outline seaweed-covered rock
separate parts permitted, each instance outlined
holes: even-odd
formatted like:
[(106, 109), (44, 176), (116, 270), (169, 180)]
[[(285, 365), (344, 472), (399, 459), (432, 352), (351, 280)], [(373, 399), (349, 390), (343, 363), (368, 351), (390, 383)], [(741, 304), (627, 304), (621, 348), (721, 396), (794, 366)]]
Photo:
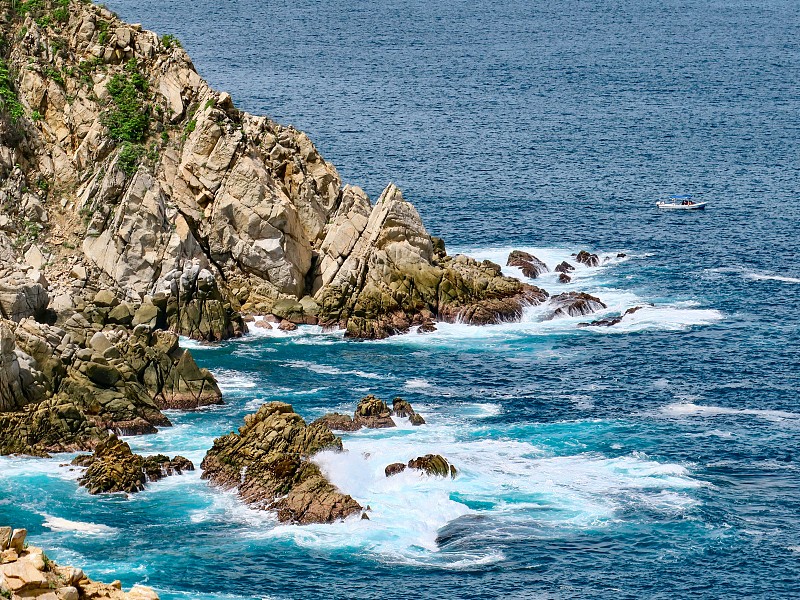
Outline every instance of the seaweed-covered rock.
[(413, 459), (408, 462), (408, 468), (420, 470), (429, 475), (435, 476), (455, 478), (458, 470), (440, 455), (428, 454), (427, 455)]
[(255, 508), (276, 510), (280, 521), (303, 524), (331, 522), (361, 512), (361, 506), (349, 496), (338, 491), (322, 474), (320, 470), (310, 459), (316, 452), (327, 449), (342, 450), (342, 443), (324, 423), (316, 422), (309, 425), (286, 403), (272, 402), (262, 406), (257, 413), (248, 415), (239, 431), (216, 439), (202, 462), (203, 478), (223, 488), (235, 489), (243, 500)]
[(544, 262), (529, 253), (518, 250), (514, 250), (509, 254), (506, 265), (520, 268), (524, 276), (533, 279), (544, 273), (549, 272), (548, 268)]

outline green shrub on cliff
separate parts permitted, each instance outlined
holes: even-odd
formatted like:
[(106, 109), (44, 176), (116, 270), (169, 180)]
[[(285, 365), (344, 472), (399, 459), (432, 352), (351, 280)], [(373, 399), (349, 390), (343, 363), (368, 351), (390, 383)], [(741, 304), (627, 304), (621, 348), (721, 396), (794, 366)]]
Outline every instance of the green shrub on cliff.
[(15, 122), (24, 115), (24, 109), (18, 98), (13, 86), (12, 77), (4, 60), (0, 59), (0, 112), (6, 113)]
[(145, 152), (144, 148), (139, 144), (134, 144), (126, 142), (123, 146), (120, 152), (118, 165), (123, 172), (130, 177), (136, 172), (140, 159)]
[(102, 124), (108, 128), (110, 137), (117, 141), (136, 143), (143, 141), (146, 136), (149, 125), (149, 109), (144, 102), (144, 96), (148, 88), (148, 81), (140, 74), (136, 61), (132, 59), (125, 67), (122, 73), (114, 75), (107, 85), (107, 89), (112, 99), (113, 107), (105, 112), (102, 116)]
[(181, 42), (176, 36), (169, 34), (164, 34), (160, 40), (165, 49), (182, 48)]

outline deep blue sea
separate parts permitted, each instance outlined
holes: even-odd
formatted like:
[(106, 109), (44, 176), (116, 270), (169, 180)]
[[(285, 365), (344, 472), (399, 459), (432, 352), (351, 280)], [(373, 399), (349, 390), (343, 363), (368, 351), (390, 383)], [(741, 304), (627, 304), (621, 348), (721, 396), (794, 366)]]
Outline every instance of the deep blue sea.
[[(578, 329), (579, 318), (542, 321), (543, 309), (530, 309), (522, 323), (483, 327), (444, 325), (431, 335), (408, 334), (379, 342), (356, 342), (309, 327), (290, 334), (260, 334), (208, 348), (185, 342), (221, 382), (227, 405), (194, 413), (170, 413), (175, 427), (129, 441), (137, 451), (185, 454), (198, 464), (216, 436), (234, 429), (264, 401), (285, 400), (309, 420), (331, 410), (350, 412), (364, 393), (409, 399), (429, 425), (346, 434), (344, 454), (323, 453), (316, 459), (335, 484), (371, 509), (370, 520), (319, 526), (285, 526), (205, 484), (198, 472), (157, 482), (137, 496), (90, 497), (76, 482), (77, 473), (59, 465), (70, 459), (0, 458), (0, 524), (24, 525), (56, 561), (82, 565), (92, 577), (153, 585), (164, 599), (263, 599), (781, 598), (800, 597), (800, 130), (800, 5), (796, 0), (430, 1), (106, 0), (124, 19), (180, 38), (204, 78), (232, 94), (239, 107), (305, 129), (347, 182), (359, 184), (374, 197), (392, 180), (419, 209), (431, 233), (445, 237), (449, 249), (503, 263), (510, 249), (529, 249), (551, 267), (583, 248), (611, 258), (600, 268), (581, 268), (567, 287), (548, 274), (536, 282), (553, 293), (569, 288), (599, 295), (614, 316), (633, 306), (646, 306), (613, 329)], [(384, 466), (430, 452), (442, 453), (461, 470), (456, 480), (430, 480), (408, 472), (387, 480)], [(654, 203), (672, 193), (691, 193), (710, 204), (705, 213), (659, 213)]]

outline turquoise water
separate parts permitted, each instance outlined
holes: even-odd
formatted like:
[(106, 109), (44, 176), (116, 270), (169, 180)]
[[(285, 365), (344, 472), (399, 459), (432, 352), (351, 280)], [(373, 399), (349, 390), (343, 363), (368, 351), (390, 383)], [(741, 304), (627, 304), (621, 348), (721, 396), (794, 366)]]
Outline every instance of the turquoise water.
[[(578, 329), (579, 318), (542, 321), (544, 309), (530, 309), (522, 323), (483, 328), (444, 324), (433, 335), (410, 334), (379, 342), (356, 342), (308, 327), (291, 334), (267, 332), (208, 348), (184, 341), (221, 382), (227, 404), (194, 413), (170, 413), (174, 428), (129, 440), (138, 452), (180, 453), (199, 463), (214, 437), (239, 427), (244, 416), (269, 399), (289, 402), (308, 420), (332, 410), (351, 412), (360, 395), (405, 396), (429, 425), (343, 435), (346, 452), (316, 457), (333, 482), (371, 509), (370, 520), (304, 527), (280, 526), (269, 513), (245, 509), (233, 495), (209, 488), (198, 472), (162, 480), (136, 496), (91, 497), (78, 487), (65, 455), (48, 460), (0, 457), (0, 522), (23, 523), (56, 560), (83, 565), (93, 577), (151, 584), (166, 598), (561, 598), (800, 597), (799, 373), (798, 162), (798, 5), (790, 2), (621, 2), (610, 6), (562, 0), (538, 7), (529, 3), (344, 3), (168, 2), (116, 0), (109, 4), (126, 19), (178, 35), (212, 85), (231, 91), (240, 106), (304, 128), (345, 177), (375, 194), (390, 179), (402, 185), (434, 234), (444, 234), (451, 248), (503, 263), (510, 249), (529, 249), (551, 267), (584, 247), (611, 258), (602, 268), (580, 268), (570, 286), (558, 285), (551, 273), (536, 282), (552, 292), (570, 289), (592, 292), (608, 305), (607, 315), (646, 305), (614, 329)], [(443, 453), (461, 470), (456, 480), (430, 480), (408, 473), (386, 480), (384, 465), (429, 452)], [(658, 214), (653, 202), (673, 192), (693, 192), (711, 203), (705, 214)]]

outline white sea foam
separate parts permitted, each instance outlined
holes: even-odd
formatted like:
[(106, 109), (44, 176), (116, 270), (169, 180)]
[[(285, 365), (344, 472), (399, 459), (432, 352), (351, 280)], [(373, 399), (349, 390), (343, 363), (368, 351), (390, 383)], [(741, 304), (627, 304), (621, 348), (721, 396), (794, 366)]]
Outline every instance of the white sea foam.
[[(462, 552), (440, 547), (437, 541), (443, 527), (459, 519), (481, 514), (511, 526), (539, 523), (559, 527), (595, 527), (616, 519), (616, 512), (634, 504), (669, 513), (691, 509), (697, 502), (688, 492), (702, 485), (682, 465), (658, 463), (639, 453), (610, 459), (596, 452), (554, 457), (548, 449), (531, 442), (492, 437), (477, 439), (470, 435), (481, 417), (497, 413), (501, 406), (494, 404), (470, 405), (444, 420), (425, 412), (422, 404), (417, 407), (429, 422), (425, 427), (412, 427), (403, 419), (397, 419), (398, 429), (364, 430), (344, 435), (345, 452), (322, 452), (313, 458), (333, 484), (369, 508), (369, 521), (354, 517), (343, 523), (321, 526), (280, 526), (254, 535), (289, 537), (302, 546), (317, 548), (354, 548), (387, 562), (457, 569), (496, 562), (504, 558), (485, 544), (479, 551)], [(383, 468), (394, 462), (404, 462), (427, 453), (442, 454), (460, 470), (456, 479), (428, 477), (410, 469), (387, 479)]]
[(800, 414), (791, 412), (776, 410), (770, 410), (698, 405), (690, 402), (681, 402), (668, 405), (662, 409), (662, 413), (671, 416), (681, 417), (686, 416), (711, 417), (724, 416), (753, 416), (774, 421), (795, 420), (800, 419)]
[(748, 279), (756, 281), (776, 281), (786, 283), (796, 284), (800, 283), (800, 278), (770, 274), (764, 274), (752, 272), (747, 272), (743, 275)]
[(306, 369), (319, 374), (336, 375), (351, 375), (367, 379), (382, 379), (393, 378), (389, 375), (384, 375), (358, 370), (343, 370), (333, 366), (301, 360), (294, 360), (283, 363), (286, 367)]
[(100, 524), (68, 520), (50, 515), (44, 514), (45, 520), (43, 525), (53, 531), (62, 532), (75, 532), (79, 534), (95, 536), (107, 536), (116, 534), (118, 531), (116, 528)]
[(426, 379), (420, 378), (413, 378), (408, 380), (404, 383), (404, 387), (408, 389), (415, 389), (426, 388), (430, 387), (430, 383)]

